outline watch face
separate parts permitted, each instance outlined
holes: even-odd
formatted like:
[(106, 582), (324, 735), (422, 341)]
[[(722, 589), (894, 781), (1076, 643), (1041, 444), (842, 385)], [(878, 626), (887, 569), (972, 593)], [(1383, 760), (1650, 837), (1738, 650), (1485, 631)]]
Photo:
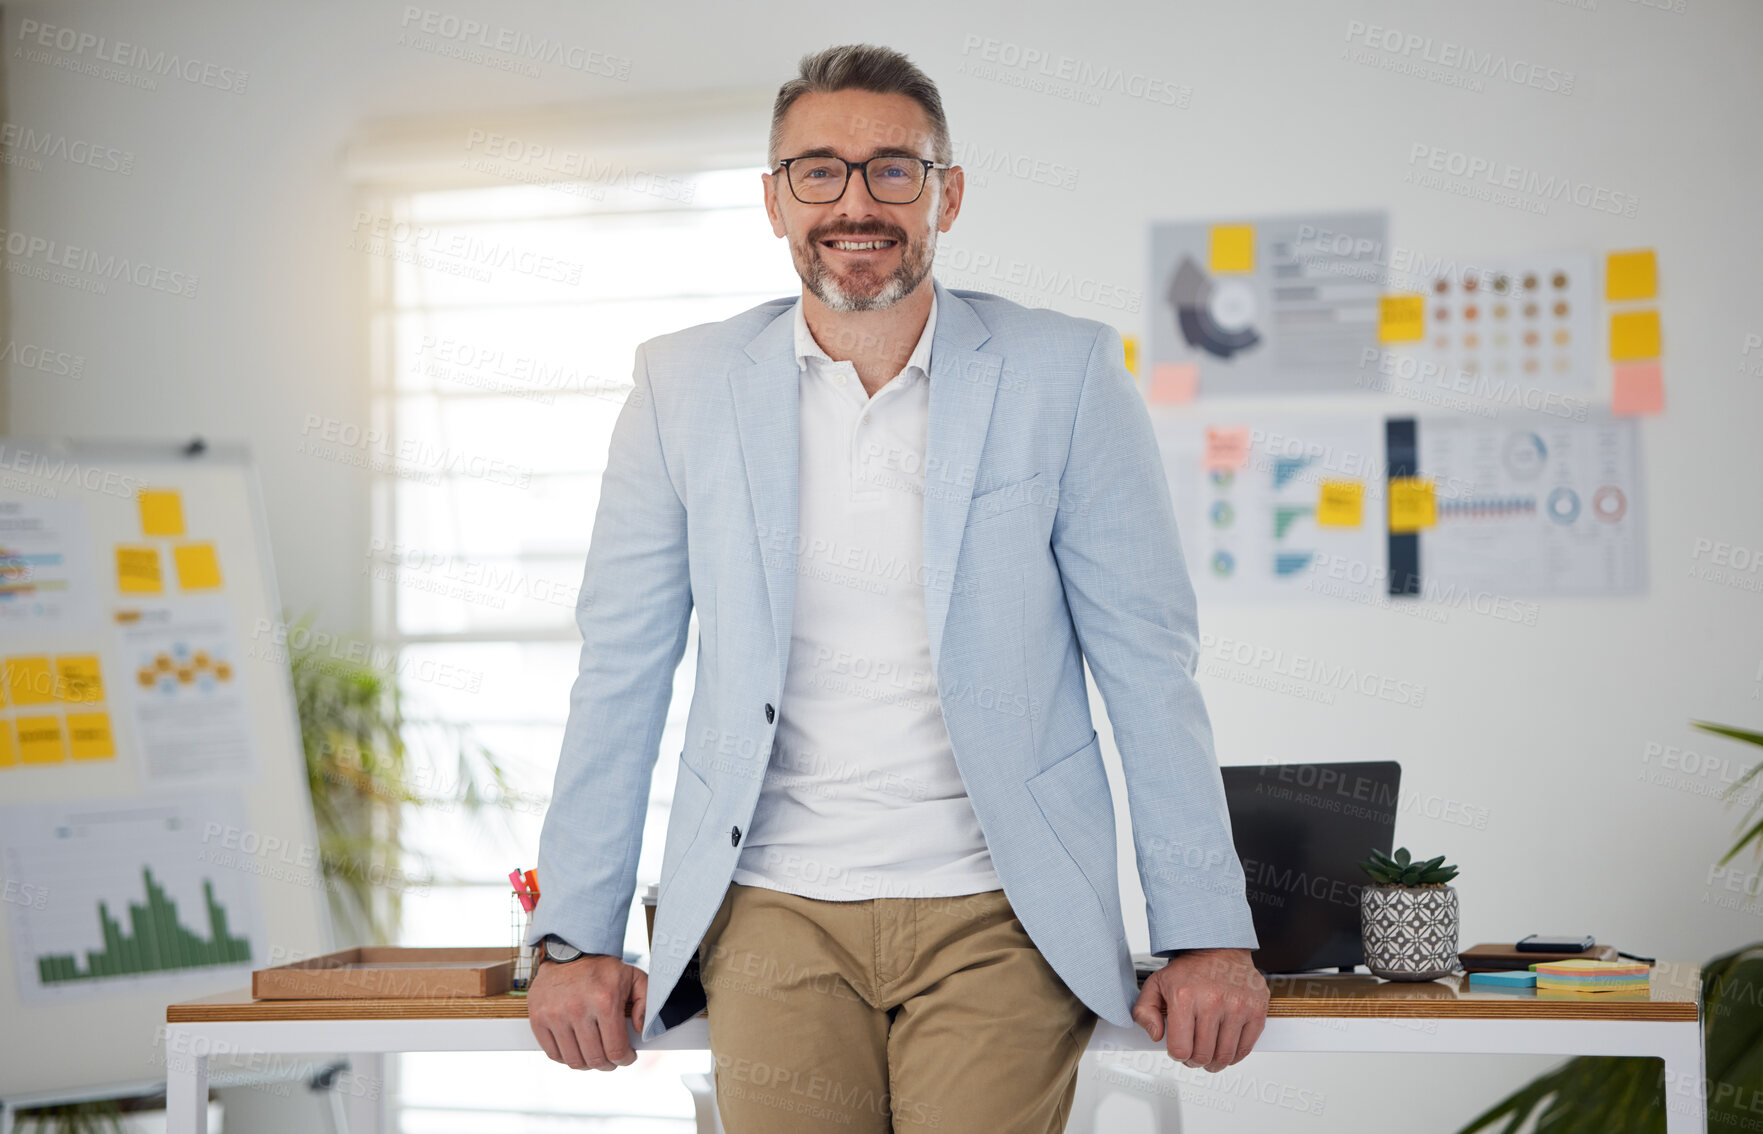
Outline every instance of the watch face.
[(566, 943), (554, 938), (548, 938), (545, 942), (545, 950), (547, 958), (555, 962), (565, 962), (575, 960), (582, 955), (580, 950)]

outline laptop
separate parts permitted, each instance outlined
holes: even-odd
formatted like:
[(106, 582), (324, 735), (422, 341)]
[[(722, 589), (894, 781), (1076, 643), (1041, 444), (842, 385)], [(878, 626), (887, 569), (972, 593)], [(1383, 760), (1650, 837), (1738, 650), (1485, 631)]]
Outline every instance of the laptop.
[(1391, 854), (1400, 800), (1400, 765), (1393, 761), (1314, 764), (1270, 764), (1221, 768), (1236, 850), (1244, 868), (1254, 927), (1261, 947), (1252, 954), (1256, 965), (1264, 973), (1289, 973), (1338, 968), (1346, 971), (1363, 963), (1359, 891), (1370, 880), (1357, 865), (1374, 849)]

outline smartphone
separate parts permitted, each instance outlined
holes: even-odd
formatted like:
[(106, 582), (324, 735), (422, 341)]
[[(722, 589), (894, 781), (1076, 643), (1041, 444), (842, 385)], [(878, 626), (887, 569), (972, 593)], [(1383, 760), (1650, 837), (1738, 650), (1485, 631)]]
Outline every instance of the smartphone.
[(1590, 949), (1595, 943), (1593, 935), (1557, 934), (1535, 934), (1516, 942), (1516, 950), (1522, 952), (1561, 953), (1583, 952)]

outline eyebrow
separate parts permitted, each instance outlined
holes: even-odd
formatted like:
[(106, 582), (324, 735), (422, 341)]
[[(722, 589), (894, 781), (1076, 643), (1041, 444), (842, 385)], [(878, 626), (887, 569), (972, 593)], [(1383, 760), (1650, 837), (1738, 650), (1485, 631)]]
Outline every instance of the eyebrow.
[[(867, 157), (906, 157), (921, 160), (928, 160), (908, 149), (896, 147), (881, 147), (871, 152)], [(822, 157), (843, 158), (834, 148), (829, 146), (819, 146), (801, 152), (793, 157)]]

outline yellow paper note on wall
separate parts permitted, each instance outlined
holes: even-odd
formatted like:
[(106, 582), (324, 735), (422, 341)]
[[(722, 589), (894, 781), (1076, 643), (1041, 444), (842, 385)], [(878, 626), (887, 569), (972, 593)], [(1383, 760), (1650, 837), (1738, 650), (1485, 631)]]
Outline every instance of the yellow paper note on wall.
[(161, 563), (158, 551), (155, 547), (118, 545), (116, 551), (118, 587), (121, 592), (133, 594), (157, 594), (163, 592), (163, 581)]
[(1133, 336), (1123, 336), (1123, 351), (1125, 368), (1136, 377), (1138, 373), (1138, 339)]
[(1657, 358), (1661, 355), (1661, 331), (1658, 310), (1649, 310), (1613, 314), (1610, 323), (1610, 356), (1613, 361), (1626, 361)]
[(1425, 337), (1425, 297), (1418, 294), (1390, 294), (1379, 297), (1379, 315), (1378, 338), (1383, 343), (1418, 341)]
[(1420, 478), (1392, 478), (1389, 483), (1389, 530), (1393, 535), (1415, 532), (1436, 526), (1436, 502), (1433, 482)]
[(73, 760), (85, 760), (115, 758), (115, 750), (109, 715), (105, 713), (69, 713), (67, 718), (71, 752)]
[(1252, 225), (1214, 225), (1210, 231), (1209, 266), (1214, 273), (1248, 273), (1254, 270), (1254, 251), (1255, 230)]
[(181, 493), (172, 489), (143, 489), (139, 490), (137, 497), (143, 535), (176, 537), (184, 534), (184, 522), (181, 503)]
[(15, 767), (19, 762), (15, 736), (12, 721), (5, 719), (0, 719), (0, 768)]
[(211, 589), (219, 588), (223, 584), (214, 543), (200, 543), (180, 544), (174, 548), (174, 559), (180, 588), (186, 590)]
[(1364, 483), (1358, 481), (1336, 480), (1326, 480), (1321, 483), (1316, 519), (1319, 526), (1356, 528), (1362, 525)]
[(1649, 249), (1609, 253), (1607, 257), (1606, 270), (1606, 299), (1613, 301), (1651, 299), (1657, 295), (1657, 269), (1655, 252)]
[(59, 763), (66, 759), (60, 718), (53, 716), (19, 717), (17, 723), (20, 758), (23, 764), (40, 764)]
[(98, 658), (94, 655), (58, 656), (55, 660), (57, 683), (57, 693), (60, 699), (75, 703), (96, 703), (102, 701), (104, 696)]
[(5, 659), (5, 677), (9, 699), (14, 706), (51, 705), (55, 700), (55, 686), (48, 656), (17, 656)]

